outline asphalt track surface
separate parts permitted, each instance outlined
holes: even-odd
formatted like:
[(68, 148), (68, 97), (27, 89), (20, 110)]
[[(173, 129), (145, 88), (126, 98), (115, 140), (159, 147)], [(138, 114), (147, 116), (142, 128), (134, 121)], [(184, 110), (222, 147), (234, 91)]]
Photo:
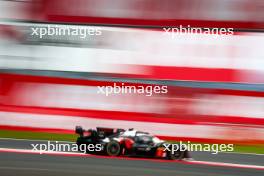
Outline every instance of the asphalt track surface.
[[(242, 168), (219, 166), (192, 164), (185, 162), (170, 162), (164, 161), (118, 158), (100, 157), (88, 156), (84, 157), (55, 155), (21, 153), (5, 152), (0, 152), (0, 176), (46, 176), (50, 175), (59, 176), (66, 176), (70, 175), (72, 176), (85, 175), (100, 176), (104, 175), (109, 176), (168, 176), (172, 175), (177, 176), (264, 176), (264, 170), (248, 168)], [(250, 164), (264, 166), (264, 155), (259, 155), (232, 154), (222, 153), (217, 155), (213, 155), (209, 153), (201, 152), (196, 152), (191, 154), (195, 160), (221, 162)], [(48, 143), (45, 141), (34, 141), (12, 140), (6, 140), (0, 139), (0, 148), (25, 149), (32, 149), (31, 143), (32, 144)]]

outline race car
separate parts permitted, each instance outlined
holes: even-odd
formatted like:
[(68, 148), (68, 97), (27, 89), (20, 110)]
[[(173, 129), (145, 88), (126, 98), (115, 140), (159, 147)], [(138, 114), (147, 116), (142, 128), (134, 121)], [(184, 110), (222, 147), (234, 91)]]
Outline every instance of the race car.
[[(81, 126), (76, 126), (75, 131), (79, 136), (76, 141), (76, 143), (80, 148), (83, 144), (87, 145), (91, 144), (96, 145), (101, 145), (102, 147), (100, 151), (85, 151), (88, 153), (98, 154), (112, 156), (117, 156), (124, 155), (122, 156), (142, 157), (163, 158), (173, 160), (181, 160), (185, 158), (190, 158), (189, 153), (186, 149), (182, 148), (181, 146), (175, 147), (176, 144), (171, 145), (171, 144), (159, 139), (158, 137), (148, 134), (150, 133), (135, 130), (131, 129), (126, 130), (124, 129), (106, 128), (98, 127), (95, 129), (84, 130)], [(177, 148), (177, 150), (174, 149)]]

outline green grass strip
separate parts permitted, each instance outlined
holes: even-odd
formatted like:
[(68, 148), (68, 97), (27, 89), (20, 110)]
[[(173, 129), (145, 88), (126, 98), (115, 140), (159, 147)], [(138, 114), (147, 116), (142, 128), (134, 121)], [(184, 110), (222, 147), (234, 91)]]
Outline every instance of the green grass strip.
[(65, 141), (75, 141), (77, 137), (77, 135), (73, 134), (62, 134), (54, 133), (38, 132), (22, 131), (4, 130), (0, 130), (0, 138), (7, 138), (24, 139), (42, 140)]

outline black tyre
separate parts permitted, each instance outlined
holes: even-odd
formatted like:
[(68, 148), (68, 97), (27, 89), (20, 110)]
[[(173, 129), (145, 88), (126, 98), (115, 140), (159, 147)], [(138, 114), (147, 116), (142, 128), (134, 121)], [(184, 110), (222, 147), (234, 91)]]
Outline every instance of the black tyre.
[(121, 148), (120, 144), (116, 141), (112, 141), (108, 143), (106, 147), (106, 151), (109, 156), (119, 156), (121, 153)]
[(179, 151), (174, 151), (172, 154), (172, 151), (168, 151), (167, 154), (167, 158), (170, 160), (180, 160), (184, 158), (184, 151), (183, 151), (177, 150)]

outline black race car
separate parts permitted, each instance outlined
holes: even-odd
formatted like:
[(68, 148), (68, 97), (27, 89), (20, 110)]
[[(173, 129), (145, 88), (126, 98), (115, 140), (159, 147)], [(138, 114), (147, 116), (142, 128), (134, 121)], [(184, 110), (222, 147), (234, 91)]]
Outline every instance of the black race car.
[(173, 145), (145, 132), (137, 131), (133, 129), (126, 130), (122, 129), (106, 128), (102, 128), (98, 127), (95, 129), (84, 130), (81, 126), (76, 126), (75, 132), (79, 135), (76, 142), (80, 150), (85, 150), (82, 147), (90, 145), (100, 145), (100, 150), (88, 150), (86, 147), (85, 149), (87, 153), (99, 154), (103, 155), (116, 156), (122, 155), (126, 156), (141, 157), (164, 158), (174, 160), (180, 160), (186, 158), (190, 158), (189, 153), (186, 149), (181, 146), (176, 146), (180, 144), (173, 144)]

